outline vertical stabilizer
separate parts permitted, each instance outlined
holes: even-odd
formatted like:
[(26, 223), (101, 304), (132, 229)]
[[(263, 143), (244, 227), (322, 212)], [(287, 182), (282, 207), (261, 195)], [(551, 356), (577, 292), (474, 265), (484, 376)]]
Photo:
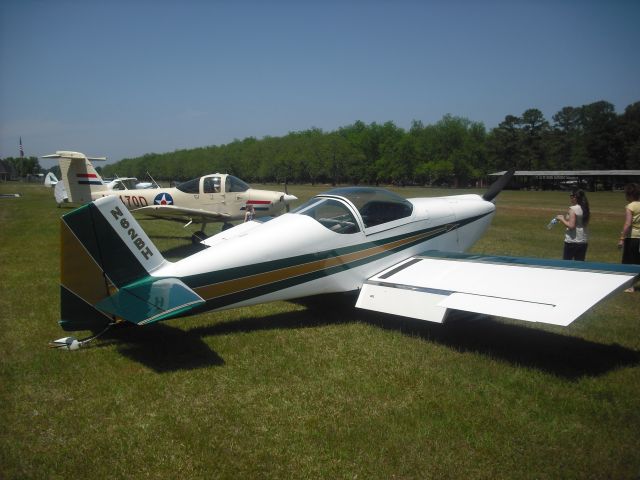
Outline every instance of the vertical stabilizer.
[(66, 330), (98, 330), (116, 319), (95, 307), (102, 301), (113, 295), (123, 286), (147, 277), (152, 272), (167, 262), (118, 197), (108, 196), (83, 206), (61, 217), (61, 327)]
[(91, 193), (101, 191), (106, 189), (100, 176), (92, 164), (90, 160), (105, 160), (105, 158), (88, 158), (83, 153), (68, 151), (58, 151), (54, 154), (45, 156), (42, 158), (58, 158), (61, 171), (61, 176), (66, 186), (68, 201), (81, 204), (87, 203), (92, 200)]

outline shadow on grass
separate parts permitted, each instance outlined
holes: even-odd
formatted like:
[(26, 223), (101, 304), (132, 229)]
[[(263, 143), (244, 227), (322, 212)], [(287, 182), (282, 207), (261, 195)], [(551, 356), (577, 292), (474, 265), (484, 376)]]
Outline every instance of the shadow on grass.
[(367, 312), (360, 312), (359, 316), (361, 321), (382, 328), (397, 331), (448, 346), (460, 352), (474, 352), (503, 360), (518, 366), (537, 369), (566, 379), (575, 380), (585, 376), (597, 376), (619, 368), (640, 364), (640, 352), (616, 344), (606, 345), (567, 335), (541, 330), (534, 327), (503, 323), (489, 316), (469, 314), (465, 312), (454, 312), (444, 325), (405, 318)]
[(353, 312), (348, 313), (339, 310), (337, 317), (341, 317), (345, 313), (343, 320), (335, 318), (328, 320), (330, 318), (326, 312), (310, 310), (283, 313), (265, 317), (244, 319), (240, 320), (226, 322), (209, 326), (195, 328), (189, 331), (202, 337), (231, 334), (236, 333), (248, 333), (264, 330), (312, 328), (321, 326), (332, 325), (351, 322)]
[(397, 331), (406, 335), (445, 345), (459, 352), (475, 352), (523, 367), (536, 369), (571, 380), (586, 376), (597, 376), (619, 368), (640, 364), (640, 352), (617, 345), (606, 345), (579, 338), (520, 325), (503, 323), (491, 317), (455, 312), (445, 324), (440, 324), (358, 310), (350, 306), (348, 296), (343, 300), (321, 301), (307, 310), (290, 312), (257, 318), (249, 318), (200, 327), (186, 331), (163, 324), (117, 329), (109, 337), (118, 342), (118, 348), (122, 354), (159, 372), (224, 365), (224, 360), (203, 341), (205, 337), (265, 330), (310, 328), (357, 321), (383, 329)]
[(119, 353), (160, 373), (181, 370), (186, 370), (204, 367), (224, 365), (224, 360), (203, 341), (202, 336), (192, 331), (187, 331), (164, 324), (159, 323), (143, 327), (138, 327), (131, 325), (125, 325), (121, 328), (116, 328), (103, 337), (108, 341), (116, 342)]
[(253, 318), (196, 328), (190, 332), (201, 336), (205, 336), (273, 329), (304, 328), (358, 321), (384, 329), (397, 331), (406, 335), (445, 345), (460, 352), (475, 352), (519, 366), (541, 370), (550, 374), (572, 380), (585, 376), (597, 376), (619, 368), (640, 364), (640, 352), (618, 345), (606, 345), (567, 335), (541, 330), (532, 326), (503, 323), (491, 317), (454, 311), (447, 322), (440, 324), (353, 309), (343, 303), (338, 307), (333, 303), (325, 302), (331, 309), (316, 306), (305, 311), (292, 312), (263, 318)]
[(253, 332), (263, 330), (308, 328), (339, 323), (346, 323), (352, 320), (336, 321), (327, 321), (327, 313), (319, 310), (308, 310), (280, 314), (259, 318), (252, 318), (215, 324), (210, 326), (193, 328), (187, 331), (161, 323), (140, 327), (128, 324), (122, 324), (103, 335), (96, 346), (116, 345), (119, 353), (160, 373), (214, 366), (221, 366), (225, 364), (224, 360), (204, 342), (205, 337), (243, 332)]

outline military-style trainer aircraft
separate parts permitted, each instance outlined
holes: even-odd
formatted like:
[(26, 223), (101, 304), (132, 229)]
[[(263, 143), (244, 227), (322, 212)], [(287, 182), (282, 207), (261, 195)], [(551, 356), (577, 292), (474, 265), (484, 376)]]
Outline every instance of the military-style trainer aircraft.
[[(278, 300), (288, 300), (328, 293), (359, 291), (357, 307), (442, 323), (452, 309), (566, 326), (610, 293), (628, 287), (640, 274), (640, 266), (463, 254), (487, 229), (495, 212), (494, 198), (509, 178), (504, 176), (482, 196), (471, 194), (432, 198), (406, 199), (382, 189), (362, 187), (338, 188), (316, 196), (293, 211), (265, 222), (251, 221), (222, 232), (202, 242), (209, 247), (174, 263), (167, 261), (116, 196), (101, 198), (61, 217), (61, 327), (67, 331), (91, 330), (99, 333), (122, 321), (143, 325), (167, 319)], [(67, 336), (53, 342), (52, 346), (75, 350), (94, 337), (82, 340)]]
[(90, 160), (104, 160), (104, 158), (88, 158), (80, 152), (59, 151), (54, 154), (42, 158), (59, 158), (62, 177), (67, 185), (68, 202), (85, 204), (102, 197), (117, 195), (129, 210), (151, 216), (182, 221), (188, 225), (192, 222), (201, 223), (203, 231), (206, 223), (244, 219), (248, 205), (254, 206), (255, 217), (277, 215), (298, 197), (281, 192), (254, 189), (238, 178), (231, 175), (218, 173), (199, 177), (183, 183), (174, 188), (135, 189), (131, 184), (115, 178), (113, 186), (105, 185)]

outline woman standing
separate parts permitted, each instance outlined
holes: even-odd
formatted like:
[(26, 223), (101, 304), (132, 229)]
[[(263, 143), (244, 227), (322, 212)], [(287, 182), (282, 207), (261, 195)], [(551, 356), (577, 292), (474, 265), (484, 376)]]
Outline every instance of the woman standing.
[[(634, 182), (625, 186), (625, 195), (628, 202), (625, 209), (625, 220), (618, 243), (618, 247), (623, 249), (622, 256), (622, 264), (640, 264), (640, 186)], [(626, 291), (633, 291), (632, 287)]]
[(589, 204), (584, 190), (574, 190), (570, 195), (570, 206), (566, 215), (558, 215), (556, 218), (566, 226), (563, 257), (564, 260), (574, 260), (583, 261), (585, 260), (588, 243), (587, 227), (590, 217), (590, 213)]

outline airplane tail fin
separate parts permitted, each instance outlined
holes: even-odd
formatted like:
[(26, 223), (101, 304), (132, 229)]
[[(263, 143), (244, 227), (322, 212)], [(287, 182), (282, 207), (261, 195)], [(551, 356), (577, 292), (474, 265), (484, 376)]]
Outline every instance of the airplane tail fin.
[(50, 172), (49, 171), (45, 177), (44, 182), (44, 186), (51, 188), (55, 186), (58, 182), (58, 180), (54, 173)]
[(205, 301), (178, 279), (155, 277), (151, 274), (168, 263), (118, 197), (107, 196), (83, 206), (63, 216), (61, 221), (61, 327), (66, 331), (89, 330), (95, 331), (103, 329), (110, 324), (125, 320), (138, 324), (144, 324), (176, 316)]
[(45, 156), (42, 158), (58, 158), (61, 171), (61, 176), (66, 185), (68, 201), (75, 203), (86, 203), (92, 201), (91, 194), (92, 191), (100, 191), (106, 189), (100, 176), (92, 164), (90, 160), (107, 160), (103, 157), (99, 158), (88, 158), (83, 153), (68, 151), (58, 151), (54, 154)]

